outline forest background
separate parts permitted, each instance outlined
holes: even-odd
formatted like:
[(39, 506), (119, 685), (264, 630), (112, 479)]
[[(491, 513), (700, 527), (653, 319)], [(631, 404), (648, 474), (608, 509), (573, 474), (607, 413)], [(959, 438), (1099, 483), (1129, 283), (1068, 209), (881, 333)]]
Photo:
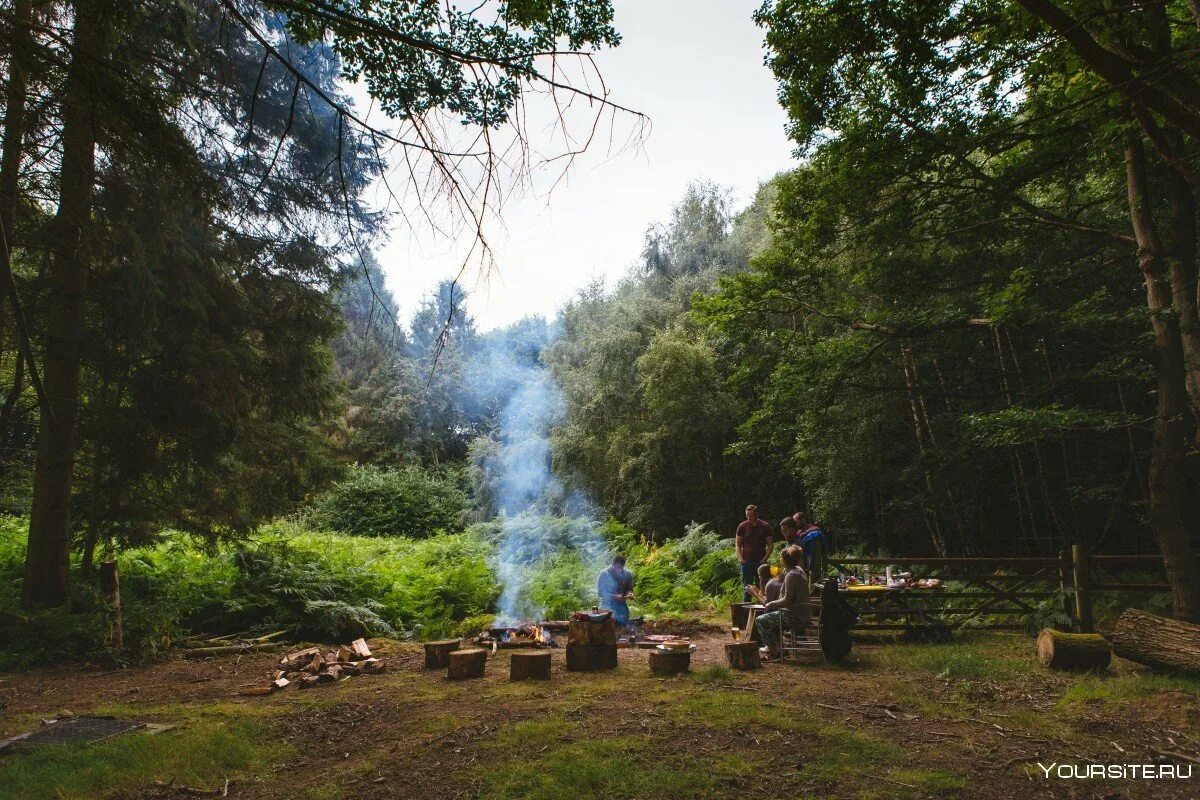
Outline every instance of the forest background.
[[(1047, 555), (1076, 542), (1106, 552), (1164, 552), (1177, 614), (1196, 613), (1193, 548), (1200, 523), (1196, 439), (1196, 224), (1189, 103), (1196, 24), (1185, 4), (1150, 4), (1142, 15), (1089, 15), (1092, 45), (1136, 64), (1131, 75), (1170, 74), (1136, 98), (1045, 4), (937, 3), (889, 11), (883, 5), (767, 3), (758, 14), (801, 158), (796, 169), (765, 181), (748, 208), (733, 208), (727, 189), (695, 182), (665, 221), (649, 221), (640, 260), (616, 286), (589, 285), (552, 317), (531, 316), (499, 331), (476, 330), (469, 295), (454, 281), (439, 285), (405, 326), (370, 248), (382, 218), (363, 198), (388, 161), (373, 130), (357, 127), (338, 75), (392, 69), (333, 20), (307, 18), (289, 3), (217, 3), (136, 11), (87, 2), (5, 12), (8, 71), (4, 191), (10, 276), (2, 333), (0, 633), (29, 647), (5, 654), (15, 664), (65, 656), (148, 657), (187, 633), (288, 629), (297, 636), (438, 635), (476, 630), (497, 611), (554, 617), (591, 603), (594, 573), (615, 550), (631, 556), (643, 613), (715, 608), (738, 589), (730, 535), (748, 501), (772, 518), (807, 509), (845, 552), (898, 555)], [(374, 88), (419, 133), (423, 112), (444, 107), (486, 129), (510, 119), (503, 95), (475, 95), (448, 79), (442, 96), (414, 78), (410, 86)], [(526, 55), (568, 29), (572, 46), (615, 46), (604, 3), (575, 2), (568, 21), (510, 5), (530, 40), (506, 43)], [(119, 561), (129, 629), (120, 652), (109, 649), (94, 581), (99, 559)], [(67, 414), (77, 417), (65, 506), (37, 496), (38, 470), (50, 476)], [(33, 549), (54, 513), (62, 523), (70, 574), (30, 573)], [(83, 105), (93, 116), (90, 173), (71, 158)], [(87, 70), (67, 34), (102, 41), (109, 70)], [(444, 150), (420, 145), (450, 190), (473, 175), (444, 172)], [(70, 357), (77, 363), (74, 405), (40, 384), (66, 385)], [(449, 76), (437, 58), (410, 67)], [(16, 97), (25, 116), (11, 143)]]

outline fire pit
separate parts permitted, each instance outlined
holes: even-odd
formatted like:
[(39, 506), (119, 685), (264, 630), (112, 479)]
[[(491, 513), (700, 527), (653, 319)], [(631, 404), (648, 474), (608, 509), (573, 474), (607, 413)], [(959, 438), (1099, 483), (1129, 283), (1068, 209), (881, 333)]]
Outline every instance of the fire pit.
[(498, 625), (489, 628), (474, 639), (479, 645), (503, 649), (514, 648), (538, 648), (555, 646), (553, 635), (549, 629), (537, 623), (527, 622), (512, 626)]

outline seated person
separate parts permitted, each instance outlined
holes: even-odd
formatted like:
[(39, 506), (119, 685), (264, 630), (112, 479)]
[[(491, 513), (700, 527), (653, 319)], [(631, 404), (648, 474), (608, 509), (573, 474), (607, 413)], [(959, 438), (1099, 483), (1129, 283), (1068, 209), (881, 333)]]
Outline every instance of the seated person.
[[(796, 546), (789, 546), (782, 551), (780, 555), (784, 571), (781, 575), (782, 591), (778, 598), (765, 603), (766, 612), (757, 617), (755, 628), (758, 638), (767, 648), (767, 655), (763, 658), (768, 661), (778, 660), (782, 632), (785, 626), (801, 629), (807, 629), (811, 618), (810, 594), (807, 576), (802, 567), (803, 549)], [(754, 594), (759, 595), (756, 586)], [(760, 596), (765, 600), (765, 595)]]
[(601, 607), (612, 610), (614, 619), (620, 626), (626, 626), (630, 618), (630, 612), (627, 601), (633, 598), (634, 575), (625, 569), (626, 559), (620, 555), (613, 557), (611, 566), (600, 573), (598, 577), (597, 586)]
[(757, 591), (751, 590), (751, 595), (759, 602), (768, 602), (778, 598), (782, 590), (782, 580), (772, 575), (772, 567), (768, 564), (761, 564), (758, 569), (759, 582), (757, 587)]

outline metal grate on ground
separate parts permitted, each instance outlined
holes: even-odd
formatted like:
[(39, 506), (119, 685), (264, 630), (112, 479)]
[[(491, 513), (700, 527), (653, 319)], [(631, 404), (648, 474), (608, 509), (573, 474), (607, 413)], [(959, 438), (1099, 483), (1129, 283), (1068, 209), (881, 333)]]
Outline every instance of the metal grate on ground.
[(41, 746), (92, 743), (104, 740), (114, 736), (145, 727), (144, 723), (107, 717), (74, 717), (49, 724), (40, 729), (11, 742), (9, 746), (15, 750), (23, 750)]

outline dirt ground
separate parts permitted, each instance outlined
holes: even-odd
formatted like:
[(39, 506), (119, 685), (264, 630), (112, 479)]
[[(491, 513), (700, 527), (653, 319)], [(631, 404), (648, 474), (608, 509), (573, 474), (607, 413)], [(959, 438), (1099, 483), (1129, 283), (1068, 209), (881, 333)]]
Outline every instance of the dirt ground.
[[(716, 796), (777, 797), (1200, 798), (1200, 697), (1187, 687), (1157, 687), (1125, 696), (1102, 681), (1042, 671), (1032, 664), (1032, 640), (1010, 636), (984, 638), (974, 674), (954, 678), (956, 654), (972, 657), (971, 647), (858, 642), (848, 663), (839, 667), (811, 661), (771, 664), (749, 674), (721, 669), (728, 633), (692, 625), (696, 648), (692, 675), (660, 679), (648, 673), (646, 650), (620, 650), (618, 670), (595, 674), (566, 672), (562, 649), (554, 649), (551, 681), (510, 683), (506, 650), (492, 657), (483, 679), (456, 683), (422, 668), (421, 645), (379, 640), (371, 646), (389, 665), (386, 673), (262, 697), (238, 697), (239, 686), (263, 684), (280, 654), (258, 653), (196, 661), (178, 658), (124, 671), (65, 667), (34, 670), (0, 680), (0, 739), (62, 712), (112, 714), (185, 727), (199, 718), (261, 721), (263, 736), (280, 746), (278, 759), (226, 776), (228, 797), (274, 800), (301, 797), (405, 798), (530, 797), (703, 797)], [(1036, 764), (1188, 764), (1196, 768), (1193, 780), (1074, 779), (1045, 776)], [(110, 797), (194, 798), (202, 787), (176, 785), (171, 775), (159, 775), (139, 785), (114, 788)], [(1141, 679), (1128, 664), (1107, 680), (1124, 689)], [(990, 674), (989, 659), (1014, 661), (1013, 667)], [(24, 755), (0, 756), (0, 780), (7, 763)]]

